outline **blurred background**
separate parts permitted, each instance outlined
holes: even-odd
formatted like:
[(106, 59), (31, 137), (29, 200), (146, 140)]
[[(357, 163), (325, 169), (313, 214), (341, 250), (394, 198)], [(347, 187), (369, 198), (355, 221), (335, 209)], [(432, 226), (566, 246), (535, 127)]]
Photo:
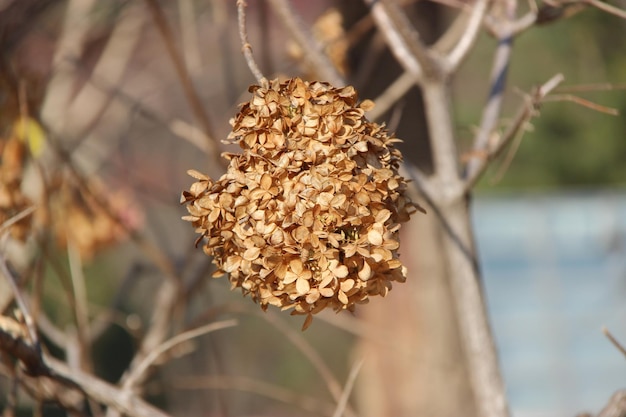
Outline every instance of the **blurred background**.
[[(75, 274), (82, 274), (91, 339), (78, 362), (105, 380), (116, 383), (128, 365), (155, 311), (157, 288), (167, 273), (146, 248), (146, 242), (167, 260), (184, 288), (181, 301), (171, 309), (171, 333), (230, 316), (237, 318), (239, 325), (182, 344), (145, 384), (145, 396), (174, 415), (223, 416), (302, 416), (333, 415), (333, 393), (340, 389), (356, 361), (365, 360), (348, 415), (375, 416), (461, 415), (467, 395), (457, 339), (441, 329), (450, 327), (446, 313), (440, 311), (442, 289), (429, 280), (428, 258), (437, 255), (427, 233), (434, 217), (417, 215), (402, 233), (410, 270), (408, 283), (396, 285), (389, 297), (357, 310), (357, 314), (322, 314), (305, 333), (300, 333), (301, 318), (271, 310), (265, 313), (237, 292), (230, 292), (227, 280), (211, 278), (211, 262), (195, 244), (194, 230), (179, 218), (186, 214), (178, 199), (194, 180), (185, 173), (192, 168), (218, 178), (224, 171), (215, 154), (237, 149), (218, 143), (229, 134), (229, 123), (254, 80), (241, 57), (234, 0), (141, 1), (137, 0), (0, 0), (1, 77), (0, 82), (0, 123), (4, 167), (9, 167), (8, 144), (24, 119), (36, 126), (20, 137), (28, 149), (19, 173), (21, 191), (30, 202), (46, 194), (45, 213), (32, 220), (37, 239), (18, 239), (0, 249), (10, 253), (25, 287), (40, 306), (40, 327), (49, 352), (72, 363), (72, 345), (78, 331)], [(545, 103), (524, 136), (485, 176), (473, 197), (473, 217), (490, 313), (514, 416), (572, 416), (582, 411), (597, 412), (615, 390), (626, 388), (626, 359), (600, 331), (604, 325), (622, 342), (626, 342), (626, 55), (626, 20), (589, 8), (570, 18), (531, 28), (516, 40), (505, 99), (503, 128), (521, 103), (523, 93), (560, 72), (566, 77), (559, 94), (571, 94), (621, 112), (615, 117), (568, 100)], [(313, 36), (328, 45), (326, 51), (363, 99), (375, 99), (403, 72), (381, 40), (361, 0), (315, 1), (294, 0), (289, 3)], [(248, 0), (249, 41), (266, 76), (318, 78), (271, 1)], [(485, 33), (453, 81), (452, 90), (461, 160), (469, 148), (486, 99), (495, 41)], [(420, 95), (414, 87), (378, 118), (400, 137), (406, 159), (429, 172), (430, 154)], [(403, 8), (429, 44), (442, 33), (464, 2), (403, 1)], [(11, 384), (6, 359), (0, 374), (0, 405), (6, 407)], [(34, 405), (25, 394), (18, 394), (17, 415), (31, 415)], [(46, 403), (42, 409), (45, 416), (65, 415), (60, 407)], [(9, 311), (8, 288), (0, 286), (0, 309)], [(456, 405), (443, 405), (447, 387), (456, 393)], [(103, 199), (116, 214), (117, 223), (100, 208)], [(172, 50), (186, 69), (187, 78), (178, 71)], [(626, 9), (625, 0), (616, 0), (613, 5)]]

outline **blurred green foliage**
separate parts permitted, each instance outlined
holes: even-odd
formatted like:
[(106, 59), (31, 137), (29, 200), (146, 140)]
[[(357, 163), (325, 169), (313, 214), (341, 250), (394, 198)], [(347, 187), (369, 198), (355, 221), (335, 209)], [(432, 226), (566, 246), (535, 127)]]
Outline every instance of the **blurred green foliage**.
[[(626, 185), (626, 89), (626, 55), (623, 50), (623, 43), (617, 40), (626, 38), (626, 22), (604, 12), (588, 9), (569, 19), (530, 29), (519, 37), (514, 44), (504, 108), (502, 131), (522, 101), (521, 94), (546, 81), (557, 73), (563, 73), (565, 80), (555, 94), (571, 94), (599, 105), (616, 109), (621, 113), (617, 116), (608, 115), (569, 101), (549, 101), (541, 106), (539, 116), (531, 121), (532, 126), (525, 134), (509, 166), (498, 161), (478, 186), (481, 191), (495, 191), (499, 189), (547, 189), (564, 186), (581, 187), (618, 187)], [(467, 151), (486, 96), (487, 87), (484, 78), (489, 73), (495, 41), (484, 35), (476, 50), (465, 65), (456, 81), (456, 100), (459, 134), (462, 140), (462, 148)], [(610, 84), (615, 88), (611, 90), (599, 88), (586, 91), (566, 91), (570, 86)], [(498, 170), (505, 170), (505, 175), (500, 179)]]

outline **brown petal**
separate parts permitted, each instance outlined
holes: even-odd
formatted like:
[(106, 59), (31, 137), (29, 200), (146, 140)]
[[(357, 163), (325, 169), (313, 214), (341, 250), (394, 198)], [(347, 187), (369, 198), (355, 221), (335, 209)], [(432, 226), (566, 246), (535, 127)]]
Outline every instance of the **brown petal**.
[(367, 261), (365, 261), (363, 267), (358, 273), (359, 278), (364, 281), (365, 281), (369, 279), (373, 276), (373, 273), (371, 268)]
[(310, 289), (310, 285), (308, 279), (298, 278), (296, 281), (296, 289), (299, 295), (303, 295), (307, 293)]
[(383, 237), (381, 233), (377, 230), (375, 229), (371, 229), (368, 233), (367, 238), (370, 243), (377, 246), (382, 244), (383, 242)]

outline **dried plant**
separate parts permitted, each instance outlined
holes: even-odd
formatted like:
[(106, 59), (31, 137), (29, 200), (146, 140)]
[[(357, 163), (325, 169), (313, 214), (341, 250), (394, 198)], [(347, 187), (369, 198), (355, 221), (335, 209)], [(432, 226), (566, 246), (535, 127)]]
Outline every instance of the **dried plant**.
[(354, 310), (355, 305), (367, 302), (370, 296), (387, 294), (394, 281), (403, 282), (406, 278), (406, 269), (398, 257), (400, 224), (407, 221), (417, 207), (406, 195), (406, 181), (397, 173), (402, 156), (393, 144), (400, 140), (390, 136), (383, 126), (368, 121), (364, 112), (373, 105), (371, 101), (359, 102), (353, 87), (335, 88), (320, 82), (307, 82), (294, 78), (281, 83), (275, 79), (267, 87), (251, 86), (252, 99), (243, 105), (231, 124), (230, 142), (237, 142), (244, 151), (240, 154), (224, 154), (231, 161), (227, 171), (217, 182), (194, 170), (188, 173), (199, 180), (183, 193), (181, 202), (186, 203), (189, 213), (184, 219), (190, 221), (205, 241), (204, 249), (218, 267), (217, 276), (227, 273), (233, 288), (239, 288), (264, 308), (271, 305), (293, 310), (292, 314), (306, 314), (305, 329), (310, 323), (312, 315), (328, 307), (337, 310)]
[[(4, 51), (0, 74), (0, 134), (0, 386), (4, 416), (16, 415), (18, 407), (32, 407), (34, 415), (48, 414), (43, 405), (56, 404), (70, 415), (157, 417), (204, 414), (235, 415), (243, 411), (219, 390), (247, 391), (321, 415), (335, 416), (434, 415), (508, 417), (510, 413), (484, 298), (471, 221), (471, 191), (491, 163), (514, 145), (545, 101), (566, 100), (612, 114), (612, 109), (566, 94), (551, 94), (565, 78), (559, 74), (528, 92), (504, 130), (502, 107), (514, 38), (521, 33), (589, 6), (624, 18), (624, 11), (595, 0), (532, 5), (520, 16), (518, 0), (435, 1), (458, 9), (457, 17), (438, 40), (427, 38), (407, 12), (411, 2), (364, 0), (363, 16), (350, 16), (343, 2), (308, 2), (306, 19), (320, 5), (320, 17), (311, 25), (296, 12), (307, 2), (272, 0), (251, 3), (255, 23), (253, 41), (265, 57), (258, 66), (246, 32), (245, 1), (120, 2), (109, 9), (94, 1), (8, 0), (0, 9)], [(272, 305), (304, 317), (305, 329), (320, 310), (351, 311), (407, 279), (408, 256), (430, 264), (410, 266), (417, 278), (396, 293), (401, 301), (368, 306), (360, 317), (320, 315), (341, 331), (341, 340), (323, 341), (334, 357), (319, 353), (314, 340), (327, 328), (301, 334), (277, 313), (246, 303), (227, 303), (218, 285), (205, 288), (210, 261), (200, 250), (189, 250), (180, 242), (192, 243), (192, 230), (171, 211), (172, 196), (184, 188), (177, 175), (189, 167), (189, 155), (226, 170), (219, 179), (191, 169), (195, 182), (182, 195), (188, 220), (199, 235), (197, 242), (217, 267), (214, 276), (227, 275), (230, 283), (265, 309)], [(452, 104), (453, 80), (483, 31), (497, 39), (485, 106), (470, 151), (463, 154)], [(236, 375), (241, 364), (254, 363), (263, 379), (277, 363), (294, 370), (283, 348), (293, 348), (313, 367), (332, 398), (296, 391), (247, 375)], [(426, 170), (402, 159), (395, 136), (374, 122), (392, 110), (396, 120), (419, 115), (423, 125), (400, 136), (412, 140), (427, 136), (431, 166)], [(235, 62), (240, 49), (257, 83), (233, 120), (226, 143), (239, 145), (242, 152), (219, 155), (218, 128), (230, 117), (236, 94), (250, 83)], [(346, 353), (342, 343), (356, 333), (357, 353), (367, 352), (365, 362), (356, 362), (342, 388), (336, 357)], [(400, 249), (400, 229), (420, 207), (409, 198), (409, 193), (427, 204), (430, 212)], [(235, 325), (235, 320), (217, 321), (224, 315), (238, 315), (237, 339), (194, 340), (208, 333)], [(599, 416), (623, 415), (625, 393), (618, 392)], [(373, 102), (359, 100), (351, 82), (365, 94), (369, 82), (385, 91)], [(420, 115), (402, 107), (413, 86), (421, 91)], [(266, 80), (295, 72), (292, 59), (298, 60), (301, 77), (328, 81)], [(348, 400), (361, 365), (360, 405), (356, 407)], [(110, 264), (102, 252), (128, 239)], [(109, 337), (123, 330), (130, 342), (126, 348)], [(218, 390), (193, 397), (180, 389)], [(230, 42), (237, 22), (242, 45)], [(243, 350), (220, 348), (243, 340)], [(623, 346), (607, 331), (607, 336), (623, 354)], [(385, 47), (393, 58), (377, 60)], [(179, 146), (181, 139), (197, 147), (192, 150)], [(52, 14), (34, 18), (49, 6)], [(115, 373), (102, 372), (114, 362)], [(272, 17), (284, 31), (274, 31)], [(285, 414), (273, 408), (266, 415)], [(178, 113), (188, 104), (189, 115)], [(148, 403), (156, 399), (162, 410)], [(244, 345), (254, 337), (255, 347)]]

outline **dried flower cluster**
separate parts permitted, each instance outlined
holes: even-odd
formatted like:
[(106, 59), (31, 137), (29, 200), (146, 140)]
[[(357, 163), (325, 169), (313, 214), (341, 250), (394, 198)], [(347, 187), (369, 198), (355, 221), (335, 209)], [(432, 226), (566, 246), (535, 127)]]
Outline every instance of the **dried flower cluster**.
[[(48, 187), (42, 196), (32, 192), (26, 196), (25, 191), (33, 188), (26, 178), (26, 164), (36, 164), (36, 154), (42, 149), (33, 149), (32, 136), (35, 132), (39, 147), (43, 147), (45, 140), (45, 134), (34, 119), (21, 120), (17, 119), (13, 124), (13, 128), (7, 138), (0, 137), (0, 227), (8, 232), (13, 239), (20, 242), (27, 242), (28, 238), (45, 228), (51, 231), (59, 247), (65, 247), (70, 239), (84, 259), (90, 259), (97, 253), (120, 242), (127, 237), (126, 230), (114, 220), (113, 216), (122, 219), (126, 228), (133, 230), (139, 227), (143, 220), (140, 210), (132, 200), (129, 193), (119, 190), (114, 192), (95, 179), (88, 179), (86, 185), (94, 193), (105, 199), (111, 214), (77, 184), (65, 178), (54, 176), (47, 178)], [(32, 214), (18, 217), (32, 207), (37, 208)], [(43, 197), (48, 198), (44, 205), (40, 203)]]
[(63, 183), (62, 188), (56, 193), (52, 203), (53, 230), (57, 243), (61, 247), (65, 247), (69, 241), (74, 245), (83, 259), (90, 260), (97, 254), (125, 240), (128, 236), (127, 232), (139, 229), (143, 223), (143, 214), (134, 200), (131, 193), (122, 188), (111, 189), (96, 179), (89, 179), (85, 185), (90, 189), (91, 193), (99, 195), (103, 201), (96, 201), (90, 192), (85, 192), (79, 185), (67, 180)]
[(393, 145), (400, 140), (389, 136), (383, 127), (366, 119), (363, 112), (373, 104), (369, 100), (357, 105), (357, 95), (353, 87), (333, 88), (326, 83), (305, 81), (295, 78), (282, 83), (274, 79), (268, 87), (252, 86), (249, 91), (254, 94), (231, 122), (233, 129), (228, 139), (239, 144), (244, 151), (240, 154), (223, 154), (231, 161), (227, 171), (217, 182), (196, 171), (188, 171), (198, 181), (182, 194), (181, 203), (186, 203), (189, 214), (183, 218), (190, 221), (201, 236), (198, 242), (205, 238), (204, 251), (211, 256), (218, 269), (216, 276), (227, 273), (233, 288), (240, 287), (264, 308), (271, 304), (307, 316), (305, 327), (310, 323), (312, 315), (326, 308), (353, 310), (356, 304), (367, 302), (370, 296), (387, 294), (394, 281), (404, 282), (407, 271), (398, 258), (400, 223), (408, 220), (417, 207), (406, 195), (406, 181), (397, 174), (402, 155)]

